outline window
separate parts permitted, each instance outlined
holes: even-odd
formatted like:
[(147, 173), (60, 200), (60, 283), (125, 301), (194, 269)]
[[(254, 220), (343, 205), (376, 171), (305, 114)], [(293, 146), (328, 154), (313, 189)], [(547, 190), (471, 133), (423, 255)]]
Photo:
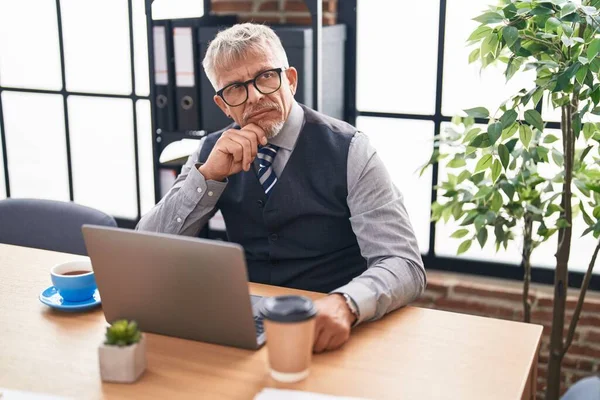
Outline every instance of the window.
[[(439, 5), (439, 0), (412, 2), (409, 6), (403, 1), (372, 0), (358, 0), (357, 70), (357, 106), (359, 110), (397, 113), (433, 115), (435, 106), (436, 69)], [(403, 18), (407, 15), (428, 15), (432, 18)], [(418, 31), (418, 40), (414, 36), (414, 31)]]
[[(15, 2), (0, 2), (0, 126), (0, 145), (5, 144), (6, 159), (0, 151), (0, 197), (29, 197), (73, 201), (99, 209), (130, 223), (154, 205), (154, 182), (153, 175), (147, 32), (144, 0), (108, 0), (99, 2), (24, 0)], [(4, 178), (5, 167), (8, 172), (8, 183)], [(27, 27), (23, 27), (22, 21), (27, 21)]]
[[(521, 244), (513, 241), (506, 252), (503, 248), (496, 254), (494, 241), (490, 239), (482, 250), (475, 242), (466, 253), (456, 257), (456, 252), (461, 240), (449, 238), (457, 228), (456, 224), (437, 223), (432, 231), (429, 223), (431, 194), (436, 172), (440, 181), (449, 172), (441, 162), (435, 173), (429, 171), (419, 178), (417, 170), (431, 156), (433, 136), (439, 134), (452, 117), (467, 108), (485, 105), (493, 114), (503, 101), (521, 89), (532, 87), (532, 71), (518, 74), (507, 83), (502, 67), (489, 67), (482, 71), (479, 63), (469, 64), (468, 57), (472, 49), (465, 46), (468, 36), (479, 24), (471, 19), (484, 11), (487, 5), (479, 0), (438, 0), (411, 4), (409, 12), (405, 3), (379, 0), (358, 0), (357, 55), (357, 126), (369, 136), (396, 184), (404, 194), (405, 201), (421, 250), (435, 266), (436, 260), (474, 260), (486, 263), (498, 262), (519, 267), (521, 260)], [(579, 238), (585, 227), (580, 215), (574, 223), (570, 269), (582, 273), (587, 267), (596, 242), (592, 235)], [(532, 263), (534, 267), (553, 268), (555, 264), (556, 238), (540, 246), (533, 254)], [(548, 107), (545, 100), (542, 115), (546, 121), (559, 121), (560, 113)], [(419, 15), (414, 20), (406, 15)], [(443, 43), (439, 43), (439, 37), (444, 37)]]

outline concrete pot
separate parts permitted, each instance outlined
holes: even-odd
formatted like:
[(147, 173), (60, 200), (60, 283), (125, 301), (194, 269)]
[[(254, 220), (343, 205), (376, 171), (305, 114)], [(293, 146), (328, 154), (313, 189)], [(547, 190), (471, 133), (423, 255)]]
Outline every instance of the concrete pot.
[(133, 383), (142, 375), (146, 368), (146, 340), (145, 335), (142, 335), (142, 339), (137, 343), (133, 345), (122, 347), (102, 344), (99, 348), (99, 360), (101, 377), (102, 381), (118, 383)]

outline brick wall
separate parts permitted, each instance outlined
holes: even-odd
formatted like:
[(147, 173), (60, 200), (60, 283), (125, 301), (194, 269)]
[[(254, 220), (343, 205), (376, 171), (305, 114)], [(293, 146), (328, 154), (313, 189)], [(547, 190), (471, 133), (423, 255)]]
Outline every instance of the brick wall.
[[(283, 24), (308, 25), (312, 24), (310, 14), (303, 0), (211, 0), (212, 14), (221, 15), (229, 15), (234, 14), (238, 16), (240, 22), (251, 22), (273, 24)], [(336, 23), (337, 7), (337, 0), (323, 0), (323, 25), (332, 25)]]
[[(494, 279), (476, 278), (436, 272), (428, 272), (428, 288), (419, 300), (412, 305), (510, 320), (523, 321), (522, 292), (520, 283)], [(572, 384), (584, 377), (600, 372), (600, 295), (588, 291), (573, 342), (563, 361), (561, 388), (563, 392)], [(529, 292), (532, 303), (532, 322), (543, 325), (544, 330), (539, 358), (537, 390), (539, 399), (543, 398), (546, 384), (550, 327), (552, 319), (552, 290), (550, 286), (537, 285)], [(569, 292), (567, 304), (567, 314), (565, 334), (577, 301), (577, 291)]]

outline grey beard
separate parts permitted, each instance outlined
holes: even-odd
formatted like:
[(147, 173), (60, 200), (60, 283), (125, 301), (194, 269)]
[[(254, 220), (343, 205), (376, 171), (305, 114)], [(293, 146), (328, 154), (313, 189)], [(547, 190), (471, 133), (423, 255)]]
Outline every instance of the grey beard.
[(269, 139), (271, 139), (278, 135), (282, 129), (284, 125), (284, 121), (280, 121), (276, 123), (275, 123), (268, 128), (262, 128), (265, 129), (266, 137)]

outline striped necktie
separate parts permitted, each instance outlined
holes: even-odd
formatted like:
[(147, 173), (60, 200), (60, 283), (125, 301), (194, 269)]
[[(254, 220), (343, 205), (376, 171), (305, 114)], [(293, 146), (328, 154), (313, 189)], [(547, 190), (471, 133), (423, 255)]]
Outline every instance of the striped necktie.
[(267, 197), (277, 181), (277, 177), (272, 167), (273, 160), (276, 156), (279, 147), (272, 144), (268, 144), (258, 149), (257, 158), (259, 162), (259, 168), (257, 173), (259, 181), (263, 187), (264, 190)]

